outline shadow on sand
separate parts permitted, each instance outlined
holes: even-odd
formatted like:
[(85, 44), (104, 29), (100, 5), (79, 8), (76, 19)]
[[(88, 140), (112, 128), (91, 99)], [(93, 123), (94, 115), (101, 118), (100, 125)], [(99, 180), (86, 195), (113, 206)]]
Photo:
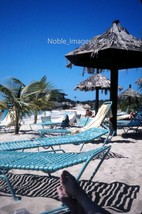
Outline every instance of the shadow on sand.
[(134, 133), (136, 132), (129, 132), (128, 133), (124, 133), (123, 132), (122, 137), (125, 139), (129, 138), (137, 140), (142, 140), (142, 132)]
[[(92, 199), (95, 202), (106, 209), (111, 210), (118, 212), (129, 212), (133, 203), (134, 199), (136, 199), (138, 193), (140, 189), (140, 185), (128, 185), (128, 184), (116, 181), (111, 183), (95, 182), (93, 181), (81, 180), (80, 183), (81, 186), (87, 193)], [(59, 177), (55, 177), (55, 176), (52, 177), (35, 175), (31, 174), (16, 174), (8, 173), (7, 175), (14, 190), (17, 196), (36, 197), (40, 197), (51, 198), (59, 201), (58, 196), (58, 195), (56, 190), (59, 185)], [(7, 197), (11, 197), (11, 196), (7, 187), (4, 181), (0, 179), (0, 195), (3, 196)]]

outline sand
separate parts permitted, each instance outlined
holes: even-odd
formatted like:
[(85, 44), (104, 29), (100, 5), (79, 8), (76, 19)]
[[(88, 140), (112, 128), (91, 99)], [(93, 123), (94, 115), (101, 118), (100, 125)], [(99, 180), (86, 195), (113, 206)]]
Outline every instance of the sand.
[[(105, 160), (93, 180), (95, 182), (103, 183), (107, 184), (107, 188), (113, 182), (119, 186), (120, 186), (119, 191), (124, 193), (123, 194), (113, 193), (112, 189), (108, 189), (107, 193), (113, 196), (111, 200), (111, 204), (117, 203), (115, 197), (119, 198), (118, 209), (121, 213), (138, 214), (142, 213), (142, 164), (141, 160), (142, 156), (142, 126), (137, 134), (130, 132), (125, 135), (123, 130), (118, 130), (117, 136), (113, 137), (109, 145), (111, 145), (111, 151), (115, 156), (106, 160)], [(16, 214), (16, 210), (25, 208), (31, 214), (38, 214), (48, 209), (49, 210), (58, 207), (60, 204), (60, 202), (54, 199), (45, 197), (32, 197), (22, 196), (22, 200), (18, 202), (14, 201), (10, 194), (7, 195), (0, 191), (0, 214)], [(34, 126), (34, 130), (30, 130), (30, 126), (26, 124), (22, 125), (21, 130), (25, 130), (25, 132), (21, 131), (19, 135), (16, 135), (12, 132), (4, 133), (0, 133), (0, 142), (16, 140), (25, 139), (30, 139), (34, 137), (38, 137), (37, 130), (42, 127)], [(12, 173), (17, 174), (29, 173), (42, 176), (46, 174), (42, 172), (24, 171), (12, 170)], [(87, 169), (83, 178), (81, 179), (87, 179), (94, 165), (94, 161), (92, 161)], [(76, 175), (81, 166), (80, 165), (71, 167), (68, 169), (72, 174)], [(79, 150), (79, 146), (70, 146), (64, 146), (65, 151), (75, 151)], [(130, 188), (125, 192), (122, 186), (133, 187), (137, 188), (136, 194), (128, 192)], [(84, 150), (100, 147), (102, 144), (101, 142), (96, 145), (90, 144), (85, 145)], [(124, 200), (124, 195), (128, 195), (130, 194), (132, 198), (127, 198), (124, 205), (120, 206)], [(53, 174), (59, 177), (62, 171), (59, 171)], [(120, 213), (115, 210), (107, 209), (112, 213)], [(106, 206), (106, 208), (112, 208), (107, 206)]]

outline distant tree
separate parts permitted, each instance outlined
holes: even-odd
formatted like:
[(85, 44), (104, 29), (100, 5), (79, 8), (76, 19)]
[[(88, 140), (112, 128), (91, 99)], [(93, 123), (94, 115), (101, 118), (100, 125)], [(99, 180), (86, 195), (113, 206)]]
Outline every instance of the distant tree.
[(63, 101), (64, 92), (63, 94), (61, 89), (55, 89), (51, 91), (51, 93), (50, 100), (53, 101), (60, 101), (58, 102)]

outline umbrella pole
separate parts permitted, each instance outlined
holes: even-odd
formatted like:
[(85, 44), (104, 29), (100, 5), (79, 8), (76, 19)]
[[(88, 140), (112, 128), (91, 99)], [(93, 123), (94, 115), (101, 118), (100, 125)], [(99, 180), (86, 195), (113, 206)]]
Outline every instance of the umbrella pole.
[(110, 119), (110, 124), (112, 131), (115, 131), (115, 135), (117, 135), (117, 98), (118, 82), (118, 70), (114, 68), (112, 69), (111, 70), (111, 82), (110, 95), (110, 99), (112, 102), (112, 109), (111, 107), (112, 113), (112, 117)]
[(97, 87), (96, 89), (96, 95), (95, 108), (95, 114), (97, 114), (99, 106), (99, 91)]

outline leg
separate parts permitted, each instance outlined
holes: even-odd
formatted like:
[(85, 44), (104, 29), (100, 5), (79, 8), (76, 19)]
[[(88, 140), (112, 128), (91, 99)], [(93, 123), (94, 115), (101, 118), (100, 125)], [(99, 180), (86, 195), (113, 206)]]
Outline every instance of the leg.
[(84, 210), (83, 209), (81, 206), (81, 205), (78, 204), (76, 199), (67, 194), (63, 185), (62, 184), (62, 177), (61, 175), (60, 181), (60, 185), (57, 189), (58, 195), (60, 200), (71, 210), (71, 214), (85, 214)]
[[(78, 212), (75, 213), (77, 214), (81, 213), (88, 214), (109, 214), (109, 212), (105, 210), (93, 202), (91, 200), (88, 196), (81, 188), (76, 180), (74, 176), (72, 176), (69, 172), (65, 171), (64, 170), (60, 178), (60, 184), (62, 188), (62, 194), (63, 198), (61, 197), (63, 200), (65, 199), (65, 201), (62, 203), (66, 202), (67, 199), (66, 195), (67, 196), (72, 199), (68, 203), (70, 204), (66, 204), (67, 206), (70, 205), (71, 212), (73, 213), (75, 212), (72, 212), (73, 207), (76, 206)], [(64, 198), (66, 197), (66, 199)], [(74, 205), (75, 204), (77, 205)]]

